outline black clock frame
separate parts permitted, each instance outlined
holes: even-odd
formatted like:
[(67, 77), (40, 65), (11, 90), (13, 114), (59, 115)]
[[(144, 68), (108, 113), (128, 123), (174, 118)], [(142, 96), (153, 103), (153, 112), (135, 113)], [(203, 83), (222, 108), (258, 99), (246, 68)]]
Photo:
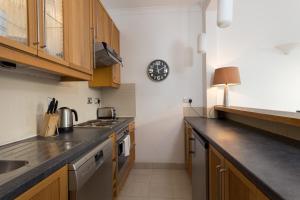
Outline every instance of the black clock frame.
[[(154, 60), (149, 64), (147, 68), (147, 72), (146, 72), (150, 80), (157, 82), (160, 82), (164, 80), (169, 76), (170, 70), (169, 66), (167, 62), (161, 59), (157, 59), (155, 60)], [(166, 74), (165, 78), (159, 80), (155, 79), (152, 79), (154, 78), (150, 75), (149, 70), (149, 69), (153, 64), (154, 63), (156, 62), (159, 61), (165, 64), (168, 70)]]

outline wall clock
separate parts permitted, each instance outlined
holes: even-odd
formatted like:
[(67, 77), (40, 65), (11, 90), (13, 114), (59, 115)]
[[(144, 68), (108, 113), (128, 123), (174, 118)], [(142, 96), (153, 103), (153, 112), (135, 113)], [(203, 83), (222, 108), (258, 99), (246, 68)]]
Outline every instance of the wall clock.
[(169, 67), (167, 63), (165, 61), (161, 60), (154, 60), (148, 65), (147, 72), (149, 78), (154, 81), (162, 81), (166, 79), (168, 77), (169, 73)]

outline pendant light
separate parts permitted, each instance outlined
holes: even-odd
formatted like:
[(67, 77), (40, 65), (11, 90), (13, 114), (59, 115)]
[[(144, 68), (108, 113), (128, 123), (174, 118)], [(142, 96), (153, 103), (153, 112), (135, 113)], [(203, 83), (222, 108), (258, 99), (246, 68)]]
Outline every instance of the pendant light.
[(233, 16), (233, 0), (218, 0), (217, 20), (217, 23), (218, 27), (222, 28), (226, 28), (230, 26), (232, 22)]

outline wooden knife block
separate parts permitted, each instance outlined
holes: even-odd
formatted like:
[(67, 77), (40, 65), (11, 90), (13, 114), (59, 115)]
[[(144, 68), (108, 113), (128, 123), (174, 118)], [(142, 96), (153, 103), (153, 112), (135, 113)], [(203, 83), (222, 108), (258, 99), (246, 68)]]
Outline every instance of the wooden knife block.
[(59, 121), (59, 115), (57, 114), (45, 114), (43, 121), (42, 129), (41, 130), (39, 134), (40, 136), (47, 137), (55, 136), (57, 134)]

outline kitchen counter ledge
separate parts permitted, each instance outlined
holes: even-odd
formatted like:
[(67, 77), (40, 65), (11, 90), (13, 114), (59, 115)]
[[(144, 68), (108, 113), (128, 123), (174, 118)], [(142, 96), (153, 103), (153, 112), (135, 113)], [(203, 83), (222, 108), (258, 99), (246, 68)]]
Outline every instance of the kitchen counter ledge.
[(224, 157), (234, 164), (241, 172), (272, 200), (300, 200), (300, 142), (294, 141), (273, 135), (268, 132), (264, 131), (234, 122), (226, 120), (216, 119), (209, 119), (198, 117), (186, 117), (185, 121), (189, 123), (195, 131), (206, 139), (213, 146), (222, 153)]

